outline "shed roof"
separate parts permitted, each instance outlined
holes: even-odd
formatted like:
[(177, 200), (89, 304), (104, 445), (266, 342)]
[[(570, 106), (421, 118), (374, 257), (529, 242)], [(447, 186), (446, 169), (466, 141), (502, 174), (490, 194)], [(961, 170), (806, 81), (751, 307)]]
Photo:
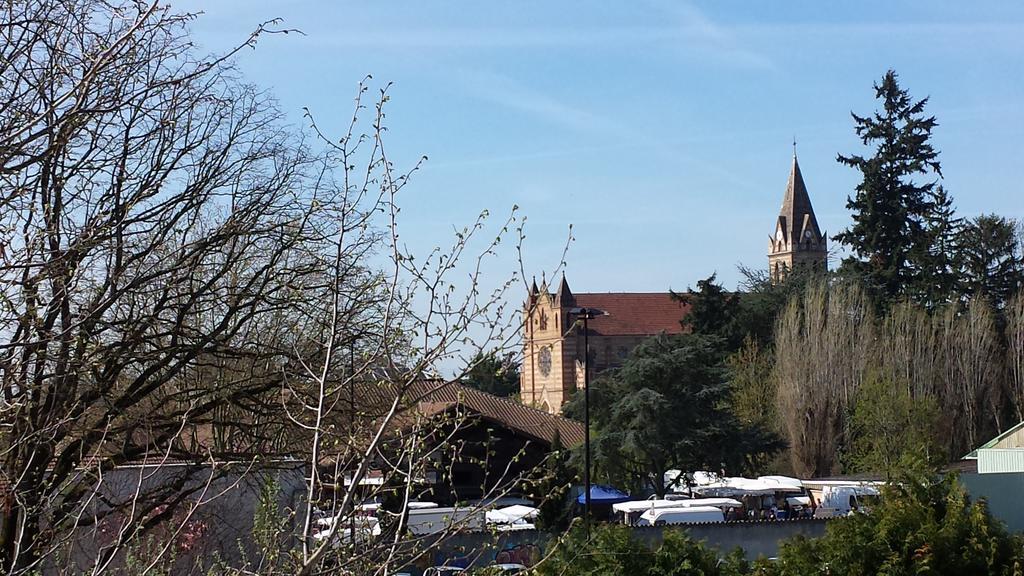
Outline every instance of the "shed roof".
[(435, 381), (424, 381), (416, 385), (420, 398), (420, 410), (426, 414), (436, 413), (441, 410), (457, 406), (471, 411), (492, 422), (499, 424), (519, 433), (549, 444), (553, 442), (556, 430), (564, 446), (573, 446), (583, 442), (583, 425), (574, 420), (533, 408), (507, 398), (500, 397), (456, 383), (446, 383)]

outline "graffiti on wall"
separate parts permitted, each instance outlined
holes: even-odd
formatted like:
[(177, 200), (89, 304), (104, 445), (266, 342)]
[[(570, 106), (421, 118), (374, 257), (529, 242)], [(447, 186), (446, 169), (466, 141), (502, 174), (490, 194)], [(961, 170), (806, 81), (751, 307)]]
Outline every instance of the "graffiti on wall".
[(421, 569), (442, 566), (458, 568), (468, 568), (472, 563), (471, 559), (462, 553), (437, 550), (432, 556), (428, 555), (422, 556), (416, 563), (417, 567)]
[(524, 543), (503, 549), (496, 554), (494, 562), (498, 564), (510, 563), (511, 564), (520, 564), (527, 567), (531, 567), (541, 560), (542, 553), (540, 548), (536, 545), (532, 543)]

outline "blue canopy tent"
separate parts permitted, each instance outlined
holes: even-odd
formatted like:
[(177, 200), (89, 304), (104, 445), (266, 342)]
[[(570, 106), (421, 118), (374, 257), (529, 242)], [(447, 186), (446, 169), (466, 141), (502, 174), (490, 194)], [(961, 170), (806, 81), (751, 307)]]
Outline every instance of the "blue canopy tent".
[[(631, 499), (629, 495), (613, 487), (604, 485), (592, 485), (590, 491), (591, 505), (605, 505), (610, 506), (617, 503), (629, 501)], [(582, 488), (576, 500), (580, 505), (585, 504), (585, 494)]]

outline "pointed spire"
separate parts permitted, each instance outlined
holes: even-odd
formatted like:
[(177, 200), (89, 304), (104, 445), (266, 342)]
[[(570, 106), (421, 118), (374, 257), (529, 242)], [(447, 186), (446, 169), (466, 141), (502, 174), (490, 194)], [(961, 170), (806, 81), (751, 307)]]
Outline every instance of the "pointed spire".
[(820, 230), (817, 223), (806, 186), (803, 179), (795, 152), (795, 140), (794, 143), (794, 154), (790, 173), (780, 213), (778, 226), (782, 228), (785, 241), (795, 243), (801, 240), (805, 231), (811, 230), (814, 241), (820, 240)]
[(532, 308), (535, 304), (539, 295), (539, 289), (537, 285), (535, 276), (534, 275), (531, 286), (529, 288), (527, 300), (527, 307)]
[(827, 240), (819, 228), (804, 180), (798, 162), (796, 150), (796, 141), (795, 136), (793, 142), (794, 149), (791, 169), (786, 189), (774, 233), (774, 238), (770, 240), (768, 257), (770, 274), (773, 283), (781, 281), (790, 270), (797, 266), (809, 265), (821, 270), (827, 270)]
[(563, 271), (561, 280), (555, 296), (556, 303), (562, 306), (567, 306), (574, 303), (574, 298), (566, 280), (564, 272)]

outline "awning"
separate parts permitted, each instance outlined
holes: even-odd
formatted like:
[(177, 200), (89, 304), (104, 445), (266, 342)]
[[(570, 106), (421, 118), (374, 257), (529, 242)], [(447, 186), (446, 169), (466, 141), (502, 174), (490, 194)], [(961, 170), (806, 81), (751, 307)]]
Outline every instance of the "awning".
[[(591, 503), (604, 504), (613, 504), (631, 500), (629, 495), (611, 486), (597, 485), (592, 485), (590, 492)], [(585, 493), (581, 492), (577, 498), (578, 504), (585, 504)]]

